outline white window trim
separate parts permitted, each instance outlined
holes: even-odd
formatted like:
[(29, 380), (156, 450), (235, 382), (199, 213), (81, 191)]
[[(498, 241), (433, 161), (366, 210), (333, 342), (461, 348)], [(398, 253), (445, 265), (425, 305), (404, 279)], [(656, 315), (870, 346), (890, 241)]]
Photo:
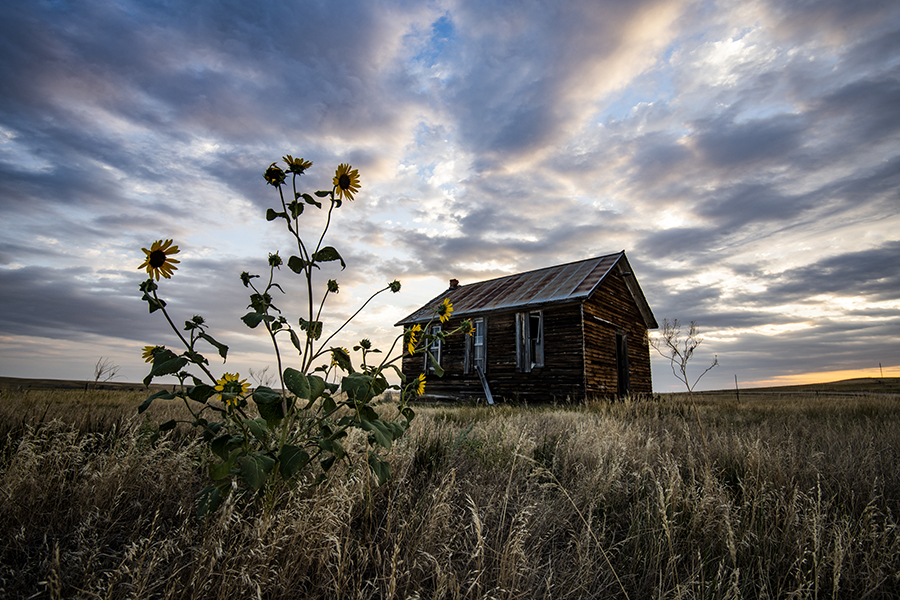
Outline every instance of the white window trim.
[[(440, 338), (435, 338), (430, 341), (427, 351), (424, 356), (426, 372), (434, 372), (434, 367), (428, 355), (429, 351), (437, 363), (437, 364), (442, 366), (441, 347), (442, 346)], [(435, 335), (441, 332), (441, 325), (432, 325), (430, 334)]]
[(466, 354), (465, 357), (465, 374), (472, 374), (476, 372), (475, 368), (477, 364), (475, 350), (476, 346), (477, 330), (478, 324), (481, 324), (482, 332), (481, 341), (482, 353), (481, 366), (482, 372), (486, 372), (487, 368), (487, 357), (486, 353), (487, 345), (487, 320), (483, 317), (478, 317), (471, 320), (473, 331), (472, 335), (468, 337), (465, 347)]
[[(517, 367), (524, 372), (531, 372), (534, 367), (543, 367), (545, 363), (543, 315), (543, 311), (517, 312), (516, 322)], [(538, 329), (535, 344), (535, 351), (532, 353), (532, 329), (531, 324), (532, 316), (537, 316)]]

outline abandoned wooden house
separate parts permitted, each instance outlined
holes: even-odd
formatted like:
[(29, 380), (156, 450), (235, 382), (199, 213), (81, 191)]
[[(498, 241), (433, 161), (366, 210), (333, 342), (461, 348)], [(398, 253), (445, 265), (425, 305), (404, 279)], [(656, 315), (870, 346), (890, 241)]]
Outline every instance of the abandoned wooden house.
[[(623, 251), (599, 257), (465, 285), (451, 279), (449, 288), (417, 311), (395, 324), (404, 327), (430, 327), (432, 331), (453, 330), (464, 320), (472, 321), (474, 335), (453, 335), (429, 348), (445, 373), (439, 378), (423, 350), (411, 355), (405, 350), (401, 368), (408, 381), (426, 373), (426, 395), (436, 398), (474, 398), (540, 401), (580, 401), (589, 398), (651, 393), (652, 389), (648, 330), (657, 328), (657, 323)], [(450, 321), (442, 324), (433, 318), (436, 308), (447, 298), (453, 307)]]

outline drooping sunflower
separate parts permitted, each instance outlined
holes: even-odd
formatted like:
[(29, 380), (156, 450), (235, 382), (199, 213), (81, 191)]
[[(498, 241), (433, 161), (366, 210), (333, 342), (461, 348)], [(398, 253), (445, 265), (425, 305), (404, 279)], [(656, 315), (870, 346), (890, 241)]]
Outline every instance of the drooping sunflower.
[(407, 330), (407, 345), (409, 354), (414, 355), (417, 344), (417, 337), (418, 333), (422, 331), (421, 325), (417, 324)]
[(420, 374), (417, 379), (416, 386), (416, 394), (420, 396), (424, 393), (425, 385), (425, 374)]
[(179, 253), (180, 251), (177, 245), (172, 245), (173, 239), (164, 240), (158, 240), (152, 243), (151, 249), (141, 248), (146, 255), (146, 259), (138, 268), (138, 270), (145, 269), (152, 280), (153, 276), (158, 281), (161, 275), (165, 278), (171, 278), (172, 272), (178, 268), (172, 263), (179, 263), (180, 261), (169, 256)]
[(153, 362), (156, 352), (166, 349), (162, 346), (157, 346), (143, 346), (142, 358), (147, 362)]
[(337, 196), (342, 199), (345, 198), (351, 201), (354, 200), (354, 195), (360, 190), (360, 177), (357, 169), (352, 169), (351, 165), (343, 163), (338, 166), (335, 172), (333, 182)]
[(283, 184), (286, 178), (286, 173), (273, 162), (267, 169), (263, 175), (268, 184), (277, 187)]
[(453, 306), (449, 299), (445, 298), (442, 303), (438, 306), (437, 313), (442, 324), (450, 320), (453, 310)]
[(239, 374), (234, 374), (225, 372), (221, 379), (217, 380), (217, 384), (214, 388), (216, 392), (219, 392), (219, 397), (230, 405), (237, 405), (239, 397), (244, 395), (249, 392), (250, 386), (245, 380), (239, 380)]

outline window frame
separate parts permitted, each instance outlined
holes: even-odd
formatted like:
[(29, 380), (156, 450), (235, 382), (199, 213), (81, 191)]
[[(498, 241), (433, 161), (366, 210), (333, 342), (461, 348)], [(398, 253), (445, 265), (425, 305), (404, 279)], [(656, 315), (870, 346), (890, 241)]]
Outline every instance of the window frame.
[(522, 372), (530, 372), (535, 368), (545, 367), (544, 319), (542, 310), (524, 311), (516, 314), (516, 343), (517, 369)]
[[(436, 363), (442, 367), (442, 340), (438, 337), (434, 337), (428, 345), (424, 354), (424, 367), (426, 372), (435, 372), (434, 364), (429, 359), (429, 353), (433, 356)], [(435, 336), (440, 333), (442, 329), (440, 325), (431, 325), (431, 334)]]
[[(485, 317), (478, 317), (471, 320), (473, 331), (472, 335), (467, 336), (465, 360), (465, 374), (472, 374), (476, 372), (476, 369), (480, 362), (482, 373), (485, 373), (487, 369), (487, 321)], [(479, 324), (481, 328), (481, 343), (477, 344)], [(481, 347), (481, 359), (477, 358), (476, 347)]]

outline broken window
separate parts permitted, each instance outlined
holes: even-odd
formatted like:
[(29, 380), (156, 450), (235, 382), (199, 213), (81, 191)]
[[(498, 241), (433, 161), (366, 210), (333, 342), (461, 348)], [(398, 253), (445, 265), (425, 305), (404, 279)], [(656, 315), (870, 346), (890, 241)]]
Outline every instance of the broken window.
[(542, 311), (518, 312), (516, 322), (517, 346), (517, 365), (520, 371), (529, 372), (535, 367), (544, 366), (543, 317)]
[(480, 368), (483, 374), (486, 370), (486, 324), (484, 318), (477, 318), (472, 320), (473, 333), (468, 337), (466, 345), (465, 368), (465, 372), (469, 374), (473, 373), (476, 368)]

